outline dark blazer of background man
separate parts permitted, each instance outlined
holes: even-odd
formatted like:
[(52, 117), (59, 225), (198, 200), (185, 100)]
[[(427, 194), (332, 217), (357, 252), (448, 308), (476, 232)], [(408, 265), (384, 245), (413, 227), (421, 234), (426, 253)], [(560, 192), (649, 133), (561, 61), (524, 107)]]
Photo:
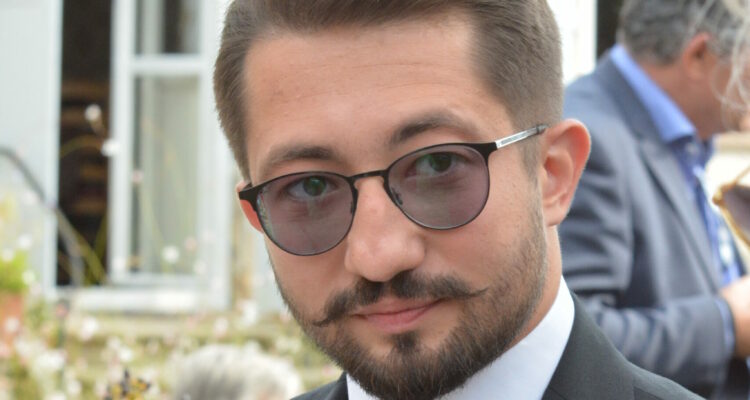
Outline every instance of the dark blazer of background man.
[(559, 34), (552, 12), (544, 0), (392, 0), (238, 1), (229, 6), (215, 73), (215, 91), (222, 124), (245, 180), (238, 185), (241, 207), (251, 225), (263, 233), (281, 295), (306, 334), (346, 372), (338, 382), (301, 397), (305, 399), (389, 399), (428, 400), (446, 395), (451, 399), (689, 399), (697, 397), (675, 383), (633, 366), (622, 358), (581, 309), (562, 280), (557, 226), (566, 214), (590, 147), (587, 132), (578, 121), (561, 120), (562, 94)]
[(620, 44), (605, 55), (593, 73), (573, 83), (566, 91), (564, 115), (582, 120), (592, 136), (592, 151), (569, 215), (560, 228), (565, 280), (584, 301), (595, 320), (622, 353), (635, 364), (665, 376), (707, 397), (748, 399), (748, 371), (745, 358), (750, 352), (750, 278), (744, 277), (744, 269), (723, 225), (701, 198), (701, 175), (711, 152), (711, 138), (719, 132), (736, 129), (747, 108), (727, 106), (734, 100), (731, 89), (725, 90), (733, 69), (727, 57), (737, 36), (738, 19), (724, 9), (722, 1), (674, 0), (626, 0), (621, 15)]

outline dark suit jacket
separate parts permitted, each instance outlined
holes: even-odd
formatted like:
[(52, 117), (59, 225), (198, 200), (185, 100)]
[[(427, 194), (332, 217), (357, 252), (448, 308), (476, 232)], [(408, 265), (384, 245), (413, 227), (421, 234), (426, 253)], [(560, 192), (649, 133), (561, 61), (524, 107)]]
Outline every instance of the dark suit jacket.
[(715, 398), (748, 398), (748, 371), (744, 360), (734, 360), (725, 343), (725, 328), (716, 302), (720, 283), (718, 268), (713, 263), (709, 241), (698, 206), (688, 197), (688, 189), (678, 162), (668, 147), (662, 142), (649, 114), (609, 57), (605, 56), (593, 73), (575, 82), (566, 90), (564, 116), (581, 120), (589, 128), (592, 138), (592, 151), (568, 216), (560, 226), (564, 276), (569, 287), (581, 297), (594, 319), (619, 350), (635, 364), (669, 378), (705, 396)]
[[(617, 351), (585, 312), (581, 304), (574, 296), (575, 308), (575, 317), (571, 334), (558, 366), (544, 395), (542, 400), (684, 400), (699, 399), (699, 397), (671, 381), (653, 374), (631, 364)], [(347, 389), (345, 376), (343, 374), (339, 380), (298, 397), (297, 400), (348, 400)], [(495, 398), (502, 399), (502, 393), (498, 393)]]

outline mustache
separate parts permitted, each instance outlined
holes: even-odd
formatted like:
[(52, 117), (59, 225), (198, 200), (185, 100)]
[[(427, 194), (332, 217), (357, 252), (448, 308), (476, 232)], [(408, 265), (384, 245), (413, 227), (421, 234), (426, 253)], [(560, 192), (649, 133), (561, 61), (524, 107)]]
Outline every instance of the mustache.
[(487, 289), (472, 290), (470, 286), (463, 281), (451, 276), (440, 276), (427, 278), (418, 276), (411, 271), (403, 271), (387, 282), (374, 282), (362, 279), (351, 289), (343, 291), (331, 297), (326, 303), (324, 310), (324, 319), (312, 323), (318, 327), (324, 327), (333, 323), (348, 314), (352, 313), (356, 308), (376, 303), (386, 294), (390, 294), (400, 299), (417, 299), (421, 298), (448, 299), (465, 299), (475, 297), (484, 293)]

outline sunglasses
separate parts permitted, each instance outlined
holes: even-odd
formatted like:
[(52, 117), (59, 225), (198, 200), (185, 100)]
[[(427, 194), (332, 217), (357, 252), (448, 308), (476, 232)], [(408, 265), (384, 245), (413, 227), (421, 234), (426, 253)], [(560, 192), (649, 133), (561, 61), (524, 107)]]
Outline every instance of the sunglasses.
[(321, 254), (338, 245), (347, 235), (351, 227), (356, 209), (358, 192), (355, 186), (356, 180), (377, 176), (383, 178), (383, 187), (388, 196), (407, 218), (422, 227), (438, 230), (452, 229), (465, 225), (477, 217), (485, 206), (489, 192), (489, 176), (488, 163), (489, 155), (499, 149), (543, 132), (548, 126), (539, 125), (533, 128), (488, 143), (445, 143), (422, 148), (398, 158), (385, 169), (347, 176), (325, 171), (314, 171), (295, 173), (278, 177), (255, 186), (249, 185), (239, 192), (239, 198), (250, 203), (257, 215), (265, 233), (279, 248), (294, 255), (305, 256)]
[(726, 184), (722, 185), (713, 197), (713, 201), (719, 208), (730, 227), (741, 240), (748, 246), (750, 246), (750, 167), (748, 167), (732, 181)]

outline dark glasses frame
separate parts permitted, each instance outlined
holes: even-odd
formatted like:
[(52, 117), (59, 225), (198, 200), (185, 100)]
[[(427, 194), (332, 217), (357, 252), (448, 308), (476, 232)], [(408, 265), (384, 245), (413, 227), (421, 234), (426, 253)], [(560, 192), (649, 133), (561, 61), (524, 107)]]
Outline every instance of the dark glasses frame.
[[(741, 185), (740, 181), (747, 176), (750, 176), (750, 166), (749, 166), (744, 170), (735, 178), (731, 181), (720, 186), (716, 193), (714, 195), (712, 201), (717, 205), (725, 220), (736, 235), (739, 238), (750, 248), (750, 235), (746, 234), (740, 223), (737, 221), (737, 217), (731, 211), (726, 199), (730, 192), (737, 190), (745, 190), (750, 192), (750, 186)], [(750, 209), (750, 203), (746, 206)]]
[[(443, 230), (454, 229), (466, 225), (475, 219), (485, 207), (489, 191), (489, 173), (488, 162), (490, 154), (497, 150), (541, 133), (548, 129), (547, 125), (541, 124), (529, 129), (515, 133), (495, 141), (482, 143), (442, 143), (421, 148), (408, 153), (396, 159), (385, 169), (375, 170), (348, 176), (328, 171), (306, 171), (283, 175), (253, 186), (251, 183), (245, 186), (238, 194), (240, 200), (248, 201), (257, 215), (261, 213), (257, 200), (265, 187), (279, 180), (292, 178), (296, 176), (314, 175), (318, 174), (338, 177), (347, 182), (352, 194), (351, 218), (347, 229), (337, 241), (324, 249), (309, 253), (299, 253), (278, 242), (274, 235), (270, 234), (264, 218), (258, 218), (264, 231), (274, 244), (288, 253), (301, 256), (315, 255), (323, 253), (335, 247), (347, 236), (352, 224), (358, 201), (358, 190), (354, 184), (360, 179), (377, 176), (383, 178), (383, 187), (390, 199), (403, 214), (410, 220), (420, 226), (435, 230)], [(487, 192), (484, 197), (482, 205), (476, 214), (464, 222), (459, 224), (442, 227), (432, 226), (416, 219), (403, 209), (399, 197), (390, 189), (389, 180), (389, 175), (393, 167), (403, 160), (417, 153), (444, 146), (459, 146), (472, 149), (483, 157), (487, 171)]]

